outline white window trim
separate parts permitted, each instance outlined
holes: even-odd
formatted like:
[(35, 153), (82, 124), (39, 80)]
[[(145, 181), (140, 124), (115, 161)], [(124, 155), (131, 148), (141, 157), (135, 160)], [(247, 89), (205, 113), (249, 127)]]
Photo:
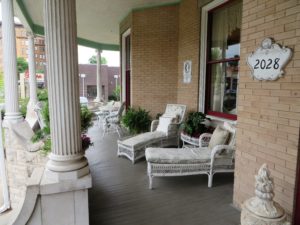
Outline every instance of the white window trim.
[[(126, 46), (126, 37), (131, 34), (131, 28), (128, 28), (122, 35), (122, 79), (121, 77), (122, 83), (122, 93), (121, 97), (122, 97), (121, 101), (124, 102), (126, 99), (126, 50), (125, 52)], [(131, 84), (130, 85), (131, 87)]]
[(200, 46), (200, 69), (199, 90), (199, 111), (203, 113), (205, 113), (205, 107), (206, 87), (206, 76), (207, 50), (207, 40), (208, 20), (208, 12), (213, 9), (229, 1), (230, 0), (215, 0), (202, 7), (201, 20), (201, 25)]

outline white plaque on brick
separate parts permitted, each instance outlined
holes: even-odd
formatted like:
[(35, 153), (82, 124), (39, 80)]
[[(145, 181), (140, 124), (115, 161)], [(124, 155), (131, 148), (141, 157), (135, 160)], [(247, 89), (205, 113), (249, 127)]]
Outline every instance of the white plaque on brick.
[(184, 62), (183, 69), (183, 83), (190, 83), (191, 81), (192, 73), (191, 75), (192, 67), (192, 62), (191, 60), (187, 60)]
[(247, 61), (248, 64), (251, 69), (252, 74), (253, 78), (260, 80), (275, 80), (281, 77), (284, 73), (283, 69), (292, 56), (292, 52), (290, 48), (282, 47), (275, 43), (269, 38), (265, 38), (262, 42), (261, 46), (254, 52), (253, 52), (248, 56)]

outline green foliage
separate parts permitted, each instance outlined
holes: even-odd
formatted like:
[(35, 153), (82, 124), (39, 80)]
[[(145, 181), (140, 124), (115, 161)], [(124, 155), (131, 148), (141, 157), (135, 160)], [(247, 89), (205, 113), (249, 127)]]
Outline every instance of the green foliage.
[(29, 101), (29, 98), (24, 98), (26, 99), (21, 99), (19, 102), (20, 107), (20, 111), (22, 115), (25, 119), (27, 111), (27, 105)]
[[(89, 59), (89, 63), (92, 64), (97, 64), (97, 57), (98, 56), (94, 55)], [(105, 57), (101, 57), (101, 64), (106, 65), (107, 63), (107, 59)]]
[(120, 101), (120, 94), (121, 90), (120, 85), (117, 85), (117, 86), (113, 92), (113, 94), (108, 96), (108, 100), (111, 101)]
[(120, 101), (120, 95), (121, 89), (120, 85), (117, 85), (117, 86), (114, 91), (113, 93), (114, 97), (115, 95), (116, 101)]
[(42, 154), (47, 155), (51, 152), (51, 141), (50, 137), (46, 137), (48, 138), (44, 141), (44, 145), (42, 149), (41, 148)]
[(117, 101), (117, 99), (115, 95), (109, 95), (108, 97), (108, 101)]
[(31, 139), (31, 140), (33, 143), (37, 142), (45, 137), (44, 132), (42, 130), (38, 130), (33, 136)]
[(38, 102), (39, 101), (48, 101), (48, 93), (47, 89), (39, 89), (37, 93)]
[(86, 106), (82, 106), (84, 107), (81, 107), (81, 131), (82, 133), (86, 133), (89, 127), (91, 127), (93, 124), (92, 120), (93, 114)]
[[(32, 139), (32, 142), (36, 142), (40, 140), (44, 140), (44, 146), (41, 150), (43, 154), (47, 155), (51, 150), (50, 128), (50, 118), (49, 111), (48, 94), (46, 89), (38, 91), (38, 100), (43, 102), (43, 107), (42, 105), (41, 113), (45, 123), (45, 127), (43, 129), (36, 132)], [(92, 120), (93, 114), (86, 106), (82, 106), (81, 109), (80, 118), (81, 116), (81, 132), (84, 133), (93, 125)], [(86, 135), (84, 140), (88, 141), (90, 142), (84, 143), (82, 143), (86, 146), (84, 147), (92, 145), (91, 141), (90, 140)]]
[(28, 64), (25, 58), (21, 57), (18, 57), (17, 60), (17, 67), (18, 73), (22, 73), (26, 71), (28, 68)]
[(0, 98), (4, 98), (4, 91), (5, 93), (4, 86), (4, 75), (2, 71), (0, 71)]
[(44, 70), (43, 69), (40, 69), (36, 70), (36, 73), (44, 73)]
[(49, 108), (49, 104), (48, 102), (44, 102), (43, 109), (42, 107), (41, 113), (45, 122), (46, 127), (50, 127), (50, 123)]
[(206, 118), (206, 115), (200, 112), (190, 112), (187, 117), (186, 121), (183, 124), (183, 131), (189, 135), (194, 137), (198, 137), (203, 133), (207, 132), (208, 130), (208, 129), (204, 123), (207, 119), (208, 120), (210, 119)]
[(137, 134), (148, 131), (151, 123), (151, 118), (148, 111), (145, 110), (140, 108), (136, 109), (132, 108), (129, 108), (125, 115), (122, 118), (122, 122), (125, 127), (128, 128), (130, 133), (133, 134)]

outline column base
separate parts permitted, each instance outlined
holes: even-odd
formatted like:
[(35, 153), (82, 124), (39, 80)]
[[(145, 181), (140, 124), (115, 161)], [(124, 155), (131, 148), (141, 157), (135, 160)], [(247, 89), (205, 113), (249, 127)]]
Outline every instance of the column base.
[(3, 121), (3, 125), (4, 127), (8, 127), (8, 123), (18, 123), (23, 121), (24, 119), (24, 118), (20, 112), (16, 112), (18, 113), (5, 113), (4, 119)]
[(46, 168), (47, 174), (48, 176), (56, 179), (61, 180), (77, 179), (90, 173), (89, 172), (89, 171), (87, 159), (85, 158), (83, 154), (74, 155), (68, 156), (60, 156), (50, 153), (49, 157), (49, 161), (47, 163)]
[(80, 178), (85, 176), (90, 173), (89, 167), (88, 165), (80, 169), (74, 171), (62, 172), (58, 172), (52, 171), (46, 168), (45, 171), (45, 176), (47, 176), (47, 178), (52, 179), (57, 181), (70, 180), (76, 180)]
[(100, 103), (101, 102), (101, 98), (97, 97), (94, 99), (94, 102)]

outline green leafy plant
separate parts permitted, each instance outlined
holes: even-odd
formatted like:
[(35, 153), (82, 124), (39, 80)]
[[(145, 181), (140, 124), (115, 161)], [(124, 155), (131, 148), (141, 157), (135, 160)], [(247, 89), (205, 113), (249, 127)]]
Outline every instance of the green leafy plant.
[(26, 99), (21, 99), (19, 102), (20, 108), (20, 112), (24, 118), (26, 117), (27, 109), (27, 105), (29, 101), (29, 98), (24, 98)]
[[(44, 141), (44, 146), (41, 151), (44, 155), (48, 154), (51, 150), (50, 126), (49, 104), (48, 103), (48, 93), (46, 89), (45, 89), (38, 91), (38, 100), (42, 102), (43, 102), (41, 112), (41, 114), (44, 120), (45, 126), (42, 130), (37, 131), (33, 137), (31, 138), (32, 142), (36, 142), (42, 140)], [(86, 133), (89, 127), (93, 126), (92, 120), (93, 114), (86, 106), (82, 106), (80, 111), (81, 125), (81, 131), (82, 133)], [(93, 144), (88, 136), (84, 135), (81, 136), (82, 142), (82, 146), (84, 150), (86, 149)]]
[(81, 131), (82, 133), (86, 133), (89, 127), (91, 127), (93, 124), (92, 120), (93, 114), (86, 106), (82, 106), (81, 109)]
[(207, 118), (206, 115), (200, 112), (190, 112), (187, 117), (184, 123), (183, 124), (183, 132), (193, 137), (198, 137), (203, 133), (207, 132), (210, 129), (203, 123), (207, 120), (211, 120)]
[(43, 149), (42, 147), (41, 151), (43, 155), (49, 155), (47, 154), (51, 152), (51, 140), (49, 135), (46, 139), (45, 138)]
[(26, 71), (28, 68), (28, 64), (25, 58), (21, 57), (18, 57), (17, 60), (17, 67), (18, 73), (22, 73)]
[(151, 123), (151, 118), (148, 111), (145, 110), (140, 108), (137, 109), (133, 108), (129, 108), (128, 110), (122, 118), (122, 124), (128, 129), (131, 134), (137, 134), (148, 131)]
[(48, 93), (47, 89), (39, 89), (37, 93), (37, 97), (39, 101), (48, 101)]

